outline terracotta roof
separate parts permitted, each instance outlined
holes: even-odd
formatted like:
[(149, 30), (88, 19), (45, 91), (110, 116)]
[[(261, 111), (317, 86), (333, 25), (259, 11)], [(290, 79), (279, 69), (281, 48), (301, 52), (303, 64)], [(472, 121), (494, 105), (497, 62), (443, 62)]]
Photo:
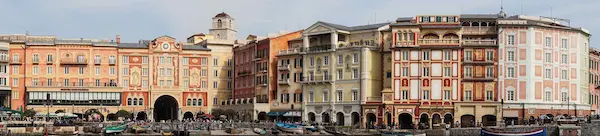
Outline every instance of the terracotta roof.
[(220, 13), (215, 16), (215, 18), (218, 17), (229, 17), (229, 18), (231, 17), (227, 14), (223, 12)]
[(202, 33), (198, 33), (198, 34), (191, 35), (194, 36), (204, 36), (206, 35)]

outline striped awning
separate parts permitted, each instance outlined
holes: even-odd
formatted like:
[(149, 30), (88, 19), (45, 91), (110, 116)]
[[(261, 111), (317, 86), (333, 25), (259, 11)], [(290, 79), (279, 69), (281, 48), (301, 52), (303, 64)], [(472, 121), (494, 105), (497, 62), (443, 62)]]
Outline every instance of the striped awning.
[(286, 117), (301, 117), (301, 112), (299, 111), (290, 111), (286, 112), (283, 116)]

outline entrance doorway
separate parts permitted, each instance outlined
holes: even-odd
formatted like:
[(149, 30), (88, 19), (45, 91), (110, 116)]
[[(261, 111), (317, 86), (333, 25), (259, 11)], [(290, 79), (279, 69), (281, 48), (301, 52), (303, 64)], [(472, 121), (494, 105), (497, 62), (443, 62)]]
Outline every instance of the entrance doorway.
[(147, 118), (147, 114), (144, 112), (138, 112), (136, 118), (136, 120), (146, 120)]
[(359, 118), (360, 118), (358, 113), (357, 112), (353, 112), (351, 115), (352, 121), (352, 125), (355, 125), (359, 123)]
[(496, 126), (496, 122), (497, 120), (495, 115), (484, 115), (482, 118), (482, 124), (485, 126)]
[(366, 117), (367, 117), (367, 121), (366, 124), (367, 122), (366, 126), (369, 128), (375, 128), (377, 124), (373, 123), (376, 122), (377, 118), (375, 114), (373, 113), (368, 113)]
[(475, 125), (475, 116), (471, 115), (464, 115), (462, 116), (461, 117), (461, 127), (474, 127)]
[(411, 115), (407, 113), (404, 113), (400, 114), (398, 118), (400, 127), (402, 129), (411, 129), (413, 128), (412, 115)]
[(168, 95), (164, 95), (159, 97), (156, 101), (154, 105), (154, 118), (156, 122), (160, 122), (162, 120), (177, 120), (178, 118), (178, 114), (177, 114), (179, 109), (177, 101), (174, 97)]
[(338, 126), (343, 126), (344, 124), (344, 119), (345, 121), (344, 117), (344, 114), (342, 112), (338, 112), (336, 115), (337, 120), (336, 121), (336, 122)]

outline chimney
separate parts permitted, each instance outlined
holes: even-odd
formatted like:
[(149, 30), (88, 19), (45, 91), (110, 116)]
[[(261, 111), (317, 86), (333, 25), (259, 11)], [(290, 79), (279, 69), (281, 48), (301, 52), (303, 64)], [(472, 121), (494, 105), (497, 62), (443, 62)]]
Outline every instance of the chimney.
[(116, 35), (116, 43), (119, 44), (120, 44), (120, 38), (121, 40), (120, 35)]

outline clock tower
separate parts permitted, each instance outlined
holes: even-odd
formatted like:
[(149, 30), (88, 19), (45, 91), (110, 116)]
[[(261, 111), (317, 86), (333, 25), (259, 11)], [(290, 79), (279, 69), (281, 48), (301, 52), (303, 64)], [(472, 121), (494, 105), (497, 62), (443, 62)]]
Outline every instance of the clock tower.
[(212, 18), (212, 27), (213, 28), (209, 29), (209, 34), (214, 35), (215, 39), (226, 40), (235, 40), (236, 38), (236, 34), (237, 30), (235, 30), (234, 19), (226, 13), (223, 12), (216, 15), (216, 16)]

